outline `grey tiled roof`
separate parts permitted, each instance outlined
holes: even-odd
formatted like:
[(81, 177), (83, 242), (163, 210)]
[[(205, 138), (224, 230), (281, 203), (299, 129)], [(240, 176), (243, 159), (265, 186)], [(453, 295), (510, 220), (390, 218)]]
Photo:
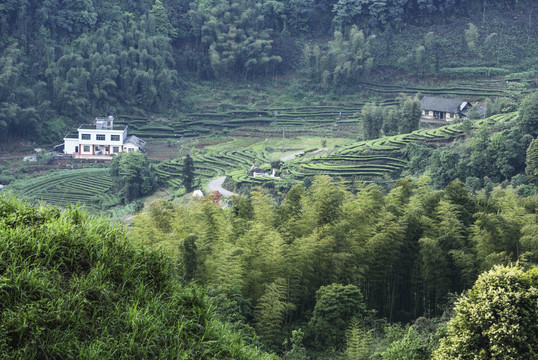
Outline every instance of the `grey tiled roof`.
[(429, 110), (440, 111), (444, 112), (457, 113), (460, 109), (460, 105), (465, 101), (458, 99), (454, 99), (434, 97), (423, 97), (421, 101), (422, 109), (425, 110)]
[(131, 135), (123, 142), (126, 143), (131, 143), (141, 148), (143, 148), (146, 144), (147, 143), (143, 140), (133, 135)]

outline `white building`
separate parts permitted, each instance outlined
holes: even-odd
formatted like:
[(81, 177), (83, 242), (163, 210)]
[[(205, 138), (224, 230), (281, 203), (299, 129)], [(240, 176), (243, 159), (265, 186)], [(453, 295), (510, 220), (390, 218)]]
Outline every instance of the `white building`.
[(81, 125), (76, 133), (67, 134), (64, 138), (64, 153), (67, 154), (89, 156), (111, 156), (123, 151), (132, 151), (144, 149), (146, 142), (134, 136), (127, 137), (127, 125), (113, 125), (114, 119), (112, 115), (107, 118), (95, 118), (95, 124), (89, 124)]

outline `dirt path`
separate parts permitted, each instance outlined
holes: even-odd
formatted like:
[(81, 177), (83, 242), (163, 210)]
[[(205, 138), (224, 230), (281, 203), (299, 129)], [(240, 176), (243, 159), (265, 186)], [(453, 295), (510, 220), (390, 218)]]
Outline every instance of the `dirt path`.
[(222, 176), (222, 177), (217, 178), (210, 181), (207, 186), (208, 186), (209, 192), (218, 191), (224, 196), (226, 196), (239, 195), (237, 194), (229, 191), (223, 188), (222, 185), (226, 178), (226, 176)]
[[(226, 178), (226, 176), (222, 176), (222, 177), (217, 178), (210, 181), (207, 185), (209, 192), (218, 191), (224, 196), (228, 197), (226, 196), (239, 195), (223, 188), (222, 185)], [(303, 151), (301, 151), (285, 156), (280, 159), (281, 161), (285, 161), (290, 160), (303, 153)]]
[(284, 162), (288, 160), (294, 159), (297, 155), (300, 155), (304, 153), (303, 151), (298, 151), (300, 152), (296, 152), (282, 157), (279, 159)]

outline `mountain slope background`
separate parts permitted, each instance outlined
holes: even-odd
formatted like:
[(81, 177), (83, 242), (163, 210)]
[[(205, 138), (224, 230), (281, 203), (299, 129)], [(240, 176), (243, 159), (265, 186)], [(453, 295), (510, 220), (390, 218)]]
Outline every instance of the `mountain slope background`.
[(297, 0), (292, 2), (270, 1), (161, 1), (115, 2), (80, 0), (69, 2), (58, 0), (44, 2), (8, 0), (0, 7), (0, 143), (22, 138), (57, 144), (70, 127), (101, 114), (161, 115), (171, 121), (185, 113), (198, 110), (199, 82), (206, 80), (202, 93), (212, 93), (221, 84), (246, 84), (255, 82), (268, 90), (273, 88), (277, 79), (284, 79), (285, 91), (291, 97), (299, 91), (313, 92), (321, 97), (354, 94), (369, 97), (363, 82), (398, 84), (415, 83), (446, 86), (452, 81), (472, 80), (476, 87), (506, 87), (504, 77), (509, 76), (516, 93), (535, 83), (537, 43), (536, 3), (532, 1), (382, 1), (378, 0), (326, 1)]

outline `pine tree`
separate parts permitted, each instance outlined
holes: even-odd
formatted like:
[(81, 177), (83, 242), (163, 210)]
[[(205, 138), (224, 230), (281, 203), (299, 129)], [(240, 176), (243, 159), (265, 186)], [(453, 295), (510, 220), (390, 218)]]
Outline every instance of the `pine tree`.
[(187, 193), (192, 191), (193, 189), (194, 175), (194, 163), (192, 157), (189, 155), (187, 155), (184, 160), (182, 170), (182, 178), (183, 186), (184, 186)]

